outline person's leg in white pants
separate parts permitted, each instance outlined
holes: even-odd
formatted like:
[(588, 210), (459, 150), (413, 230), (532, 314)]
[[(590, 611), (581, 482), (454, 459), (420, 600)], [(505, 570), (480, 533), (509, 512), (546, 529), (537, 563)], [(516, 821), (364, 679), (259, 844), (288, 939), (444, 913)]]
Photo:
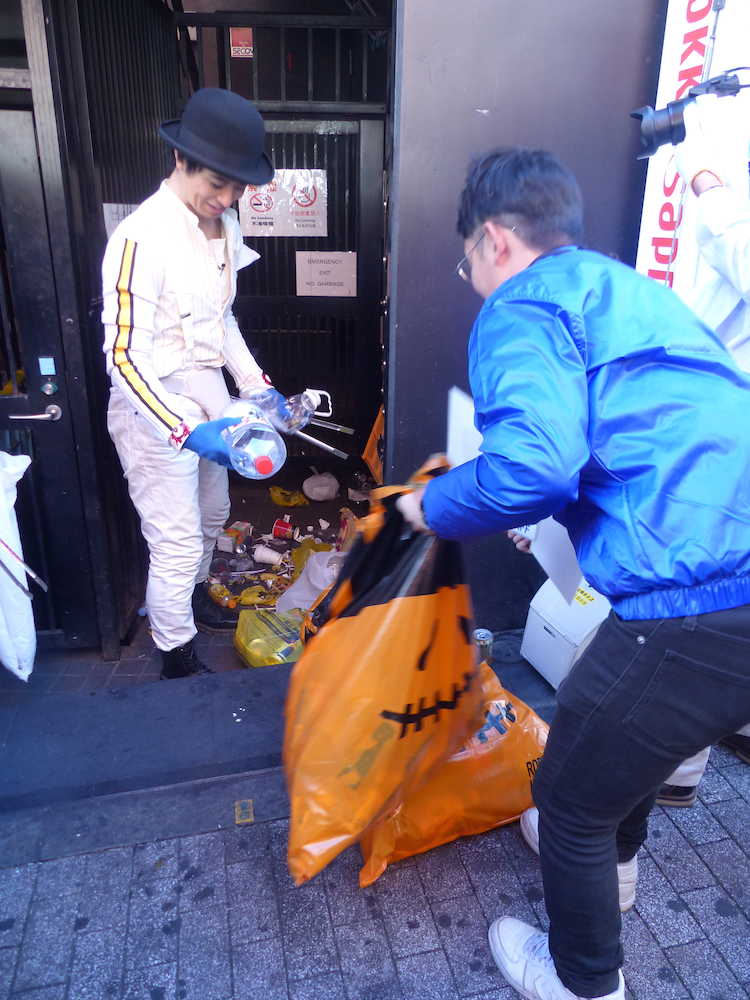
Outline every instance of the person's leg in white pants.
[[(113, 391), (108, 414), (108, 427), (121, 461), (131, 498), (141, 519), (141, 528), (148, 545), (150, 558), (146, 602), (154, 642), (161, 651), (168, 651), (187, 644), (196, 634), (191, 603), (194, 587), (204, 569), (207, 575), (214, 540), (222, 528), (228, 508), (227, 471), (185, 449), (177, 451), (157, 433), (120, 393)], [(205, 528), (202, 507), (207, 511)]]
[(199, 463), (199, 504), (201, 519), (202, 545), (202, 556), (195, 582), (199, 584), (204, 583), (208, 576), (217, 538), (224, 528), (230, 513), (230, 501), (228, 485), (228, 471), (216, 463), (202, 459)]

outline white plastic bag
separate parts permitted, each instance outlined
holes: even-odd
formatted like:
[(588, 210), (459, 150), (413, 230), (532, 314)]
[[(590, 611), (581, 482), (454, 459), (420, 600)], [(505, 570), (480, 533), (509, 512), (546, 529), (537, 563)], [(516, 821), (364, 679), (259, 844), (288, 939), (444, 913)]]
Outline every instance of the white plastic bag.
[[(31, 600), (13, 581), (5, 570), (0, 569), (0, 662), (22, 680), (27, 681), (33, 669), (36, 647), (36, 635)], [(13, 456), (0, 451), (0, 538), (17, 554), (22, 558), (22, 551), (15, 510), (17, 484), (32, 461), (28, 456)], [(0, 559), (7, 570), (24, 587), (28, 586), (26, 575), (21, 565), (4, 547), (0, 545)]]
[(285, 613), (295, 608), (308, 611), (320, 594), (335, 581), (345, 557), (345, 553), (325, 551), (321, 552), (313, 552), (309, 557), (299, 577), (278, 599), (275, 610), (279, 613)]
[(316, 472), (313, 475), (304, 480), (302, 487), (303, 492), (308, 499), (315, 501), (326, 501), (335, 498), (338, 494), (340, 488), (340, 484), (333, 474), (326, 472), (320, 474)]

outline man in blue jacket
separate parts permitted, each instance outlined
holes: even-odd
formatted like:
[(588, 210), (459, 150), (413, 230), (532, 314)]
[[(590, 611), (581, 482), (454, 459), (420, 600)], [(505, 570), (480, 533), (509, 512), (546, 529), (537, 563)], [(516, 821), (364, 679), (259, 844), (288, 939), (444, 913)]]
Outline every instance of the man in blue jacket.
[(544, 757), (534, 783), (549, 935), (506, 916), (490, 928), (490, 949), (505, 977), (523, 997), (542, 1000), (624, 998), (617, 871), (632, 865), (646, 834), (647, 818), (661, 784), (679, 762), (750, 721), (750, 427), (750, 383), (713, 333), (672, 292), (620, 263), (577, 246), (582, 234), (582, 200), (574, 176), (548, 152), (507, 148), (487, 154), (472, 164), (460, 201), (458, 225), (466, 253), (457, 270), (485, 300), (469, 341), (469, 374), (482, 445), (480, 456), (398, 500), (406, 520), (415, 528), (457, 540), (497, 532), (554, 515), (568, 530), (585, 577), (612, 602), (613, 611), (559, 690), (558, 705)]

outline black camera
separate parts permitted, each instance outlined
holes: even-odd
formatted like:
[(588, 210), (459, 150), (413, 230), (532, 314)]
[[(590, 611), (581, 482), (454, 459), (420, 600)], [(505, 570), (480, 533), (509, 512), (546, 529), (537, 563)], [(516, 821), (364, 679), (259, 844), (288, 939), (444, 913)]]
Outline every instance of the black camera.
[(725, 73), (691, 87), (686, 98), (668, 103), (665, 108), (656, 110), (649, 105), (630, 112), (632, 117), (640, 120), (640, 135), (641, 151), (637, 158), (642, 159), (647, 158), (654, 154), (659, 147), (667, 143), (677, 144), (685, 140), (684, 108), (698, 96), (711, 93), (721, 96), (736, 95), (742, 87), (736, 73)]

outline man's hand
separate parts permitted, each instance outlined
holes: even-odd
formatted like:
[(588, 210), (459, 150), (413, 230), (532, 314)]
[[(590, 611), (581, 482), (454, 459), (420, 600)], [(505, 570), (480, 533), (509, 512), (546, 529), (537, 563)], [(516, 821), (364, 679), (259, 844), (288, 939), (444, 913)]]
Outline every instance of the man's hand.
[(248, 397), (248, 401), (257, 405), (272, 424), (278, 431), (289, 434), (306, 426), (312, 417), (314, 412), (304, 398), (304, 393), (285, 398), (276, 388), (271, 387), (257, 395)]
[(709, 94), (698, 97), (684, 108), (685, 140), (674, 147), (676, 166), (686, 184), (698, 195), (712, 187), (744, 185), (743, 195), (747, 189), (747, 168), (746, 129), (740, 128), (740, 122), (735, 120), (740, 112), (733, 98)]
[(202, 423), (195, 427), (185, 440), (183, 447), (196, 453), (202, 458), (212, 461), (225, 467), (231, 467), (231, 462), (229, 448), (222, 434), (223, 429), (240, 423), (238, 418), (228, 417)]
[(431, 531), (424, 518), (421, 505), (423, 496), (426, 488), (422, 486), (409, 493), (405, 493), (398, 497), (396, 501), (396, 507), (401, 513), (406, 522), (412, 530), (426, 533)]
[(518, 533), (511, 529), (506, 532), (507, 536), (515, 545), (520, 552), (529, 553), (531, 548), (531, 540), (524, 535)]

